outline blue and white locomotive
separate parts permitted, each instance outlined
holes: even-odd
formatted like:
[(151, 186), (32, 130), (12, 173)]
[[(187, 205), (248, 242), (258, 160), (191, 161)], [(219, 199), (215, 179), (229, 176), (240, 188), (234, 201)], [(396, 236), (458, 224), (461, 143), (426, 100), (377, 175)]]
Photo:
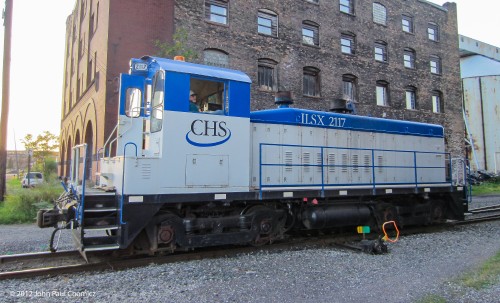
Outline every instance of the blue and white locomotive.
[[(306, 110), (289, 107), (290, 99), (284, 93), (277, 100), (280, 108), (250, 112), (250, 79), (243, 72), (159, 58), (144, 57), (131, 60), (129, 74), (121, 75), (119, 115), (116, 129), (102, 149), (96, 186), (89, 188), (85, 175), (85, 145), (74, 147), (70, 186), (53, 209), (39, 211), (38, 220), (39, 227), (69, 228), (73, 231), (79, 249), (83, 251), (120, 249), (135, 253), (153, 253), (227, 244), (264, 244), (281, 238), (290, 230), (327, 230), (345, 226), (368, 225), (376, 227), (389, 220), (396, 220), (398, 225), (427, 224), (447, 219), (462, 219), (467, 207), (465, 179), (456, 176), (463, 175), (463, 166), (453, 162), (445, 150), (443, 127), (436, 125), (359, 116), (343, 113)], [(197, 110), (193, 112), (190, 95), (197, 95)]]

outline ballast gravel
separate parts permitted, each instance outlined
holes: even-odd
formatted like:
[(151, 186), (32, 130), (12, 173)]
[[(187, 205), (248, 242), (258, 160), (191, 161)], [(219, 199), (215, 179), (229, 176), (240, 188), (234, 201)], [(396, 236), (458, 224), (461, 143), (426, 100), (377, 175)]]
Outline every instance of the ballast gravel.
[[(487, 259), (500, 251), (500, 220), (472, 225), (456, 226), (440, 232), (406, 236), (389, 246), (390, 253), (382, 255), (369, 255), (335, 247), (273, 252), (260, 252), (225, 258), (193, 261), (173, 264), (155, 265), (130, 270), (89, 273), (6, 281), (0, 281), (0, 302), (210, 302), (382, 302), (386, 303), (419, 302), (435, 302), (420, 300), (432, 296), (444, 298), (448, 302), (500, 302), (500, 276), (495, 285), (479, 291), (461, 285), (455, 280), (468, 271), (474, 269)], [(42, 250), (46, 248), (50, 231), (38, 229), (35, 225), (0, 226), (0, 254), (8, 254)], [(500, 202), (500, 197), (475, 198), (471, 207), (481, 207)], [(62, 237), (63, 245), (61, 249), (71, 249), (71, 240), (68, 233)]]

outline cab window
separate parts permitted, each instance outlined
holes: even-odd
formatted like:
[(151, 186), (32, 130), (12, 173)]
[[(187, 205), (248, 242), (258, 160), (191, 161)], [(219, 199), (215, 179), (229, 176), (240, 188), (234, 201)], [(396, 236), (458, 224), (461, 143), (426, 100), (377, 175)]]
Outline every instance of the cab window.
[[(223, 82), (192, 78), (190, 82), (190, 101), (191, 103), (195, 103), (197, 108), (199, 112), (215, 114), (223, 114), (227, 111), (226, 104), (228, 104), (226, 89), (225, 83)], [(190, 104), (190, 111), (195, 111), (194, 106)], [(194, 99), (191, 95), (195, 94)]]
[(151, 125), (150, 129), (152, 133), (160, 131), (162, 128), (164, 106), (163, 108), (164, 96), (165, 76), (164, 71), (159, 70), (155, 75), (153, 82), (153, 90), (151, 110)]
[(126, 98), (125, 113), (128, 117), (132, 117), (135, 118), (140, 116), (142, 95), (141, 90), (137, 88), (128, 88), (126, 92)]

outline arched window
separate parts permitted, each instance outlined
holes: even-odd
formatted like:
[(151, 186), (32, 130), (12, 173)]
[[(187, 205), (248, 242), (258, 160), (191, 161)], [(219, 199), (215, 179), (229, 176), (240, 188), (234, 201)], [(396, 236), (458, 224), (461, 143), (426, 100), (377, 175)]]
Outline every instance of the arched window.
[(277, 78), (277, 62), (271, 59), (263, 58), (258, 60), (258, 85), (260, 89), (265, 90), (273, 91), (277, 91), (278, 87)]
[(389, 106), (389, 85), (388, 81), (380, 80), (376, 82), (376, 104), (379, 106)]
[(320, 70), (314, 67), (304, 67), (303, 72), (303, 95), (305, 96), (309, 96), (316, 97), (320, 96)]
[(355, 54), (355, 35), (352, 33), (342, 33), (341, 36), (341, 52), (345, 54)]
[(311, 21), (303, 21), (302, 26), (302, 42), (303, 44), (310, 45), (319, 46), (319, 25)]
[(405, 48), (404, 51), (404, 65), (406, 68), (415, 69), (416, 54), (414, 50), (410, 48)]
[(443, 113), (444, 111), (443, 95), (441, 91), (437, 90), (435, 90), (431, 92), (432, 110), (435, 113)]
[(204, 51), (204, 64), (208, 65), (221, 67), (228, 68), (229, 66), (229, 57), (227, 53), (221, 50), (215, 49), (207, 49), (205, 50)]
[(344, 13), (353, 15), (354, 13), (354, 0), (340, 0), (340, 11)]
[(415, 110), (416, 108), (416, 91), (417, 91), (416, 87), (412, 86), (407, 86), (405, 89), (405, 101), (406, 105), (405, 108), (408, 109)]
[(357, 97), (357, 78), (355, 75), (349, 74), (344, 74), (343, 76), (342, 74), (343, 89), (342, 87), (344, 98), (345, 98), (349, 101), (351, 101), (356, 102), (358, 98)]
[(433, 22), (429, 22), (428, 25), (427, 34), (428, 32), (428, 39), (434, 41), (439, 41), (439, 28), (437, 24)]
[(430, 69), (431, 73), (440, 75), (442, 71), (441, 66), (441, 61), (440, 57), (435, 55), (431, 55), (430, 58)]
[(387, 17), (387, 11), (385, 6), (377, 2), (373, 3), (373, 20), (374, 22), (379, 24), (386, 25)]
[(274, 12), (270, 10), (264, 9), (260, 9), (258, 12), (258, 33), (260, 34), (272, 36), (277, 37), (278, 35), (278, 15)]
[(411, 15), (407, 14), (403, 14), (402, 17), (402, 30), (405, 32), (410, 33), (414, 33), (414, 27), (413, 18)]
[(220, 0), (206, 0), (205, 3), (205, 16), (206, 20), (211, 22), (223, 24), (228, 24), (228, 1)]
[(389, 61), (388, 60), (387, 47), (387, 43), (384, 41), (379, 40), (374, 42), (374, 56), (376, 61), (385, 62)]

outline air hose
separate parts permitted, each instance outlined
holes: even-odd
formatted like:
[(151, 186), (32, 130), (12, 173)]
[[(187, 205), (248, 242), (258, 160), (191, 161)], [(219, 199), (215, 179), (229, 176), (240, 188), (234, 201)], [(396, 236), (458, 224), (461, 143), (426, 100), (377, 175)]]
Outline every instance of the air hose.
[[(388, 221), (383, 223), (382, 228), (384, 235), (385, 236), (381, 239), (388, 242), (393, 243), (397, 242), (399, 238), (399, 230), (395, 221)], [(394, 239), (390, 239), (390, 238), (387, 233), (386, 229), (386, 225), (390, 225), (388, 224), (392, 224), (394, 227), (396, 231), (396, 235)]]

